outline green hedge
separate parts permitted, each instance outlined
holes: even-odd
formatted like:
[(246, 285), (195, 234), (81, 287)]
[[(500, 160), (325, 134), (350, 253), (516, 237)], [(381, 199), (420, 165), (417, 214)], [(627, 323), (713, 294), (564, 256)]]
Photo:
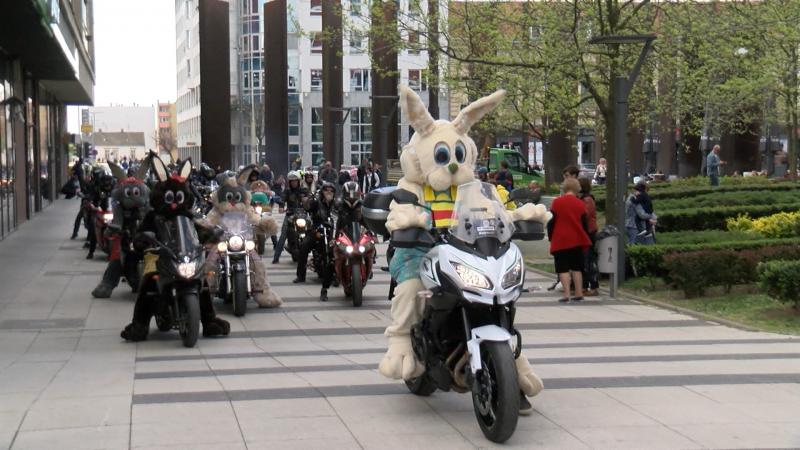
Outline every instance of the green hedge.
[(658, 244), (678, 245), (695, 244), (707, 244), (723, 242), (730, 242), (753, 241), (766, 239), (757, 233), (742, 231), (706, 230), (694, 231), (664, 232), (657, 234), (657, 240)]
[(800, 238), (793, 238), (789, 239), (768, 239), (725, 242), (685, 244), (670, 244), (638, 245), (628, 246), (626, 250), (629, 263), (633, 269), (636, 276), (652, 275), (657, 276), (663, 276), (667, 273), (664, 264), (664, 258), (667, 254), (709, 250), (719, 251), (724, 250), (732, 250), (739, 251), (769, 247), (800, 246)]
[(790, 212), (800, 210), (800, 203), (786, 203), (771, 205), (749, 205), (693, 208), (659, 211), (656, 206), (656, 212), (658, 216), (658, 229), (663, 231), (726, 229), (726, 219), (746, 214), (752, 218), (764, 217), (781, 212)]
[(656, 207), (656, 211), (666, 211), (679, 209), (730, 206), (761, 205), (766, 205), (796, 203), (800, 202), (800, 190), (781, 190), (777, 191), (773, 190), (766, 190), (762, 191), (733, 191), (698, 195), (694, 197), (686, 198), (658, 199), (654, 201)]
[[(737, 192), (745, 193), (760, 192), (776, 192), (798, 190), (798, 197), (800, 197), (800, 192), (798, 184), (782, 181), (769, 184), (719, 186), (715, 188), (709, 186), (687, 187), (670, 187), (658, 189), (651, 188), (648, 193), (655, 204), (656, 210), (662, 209), (666, 209), (660, 201), (671, 199), (688, 199), (692, 197), (702, 196), (712, 194), (717, 194)], [(598, 211), (603, 211), (605, 207), (605, 190), (599, 190), (593, 189), (593, 194), (596, 200)], [(669, 184), (656, 184), (651, 186), (669, 186)]]
[(727, 249), (694, 251), (679, 253), (670, 253), (664, 256), (664, 280), (676, 288), (682, 289), (687, 297), (702, 296), (706, 288), (713, 286), (724, 286), (727, 293), (734, 284), (747, 284), (752, 283), (760, 279), (759, 265), (764, 262), (780, 260), (800, 261), (800, 245), (780, 245), (742, 250)]
[(771, 297), (784, 303), (791, 303), (795, 309), (800, 309), (800, 261), (793, 261), (779, 260), (760, 263), (757, 268), (759, 286)]

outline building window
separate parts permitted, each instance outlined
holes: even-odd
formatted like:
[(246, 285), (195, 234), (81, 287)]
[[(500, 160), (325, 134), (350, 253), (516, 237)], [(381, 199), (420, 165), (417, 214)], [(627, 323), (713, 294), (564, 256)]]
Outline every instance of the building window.
[(418, 55), (420, 52), (420, 37), (419, 32), (412, 30), (408, 32), (408, 53), (414, 55)]
[(318, 16), (322, 14), (322, 0), (311, 0), (311, 4), (310, 13), (313, 16)]
[(288, 112), (288, 128), (289, 136), (299, 136), (299, 132), (300, 126), (299, 127), (300, 115), (300, 108), (290, 108)]
[(252, 51), (255, 52), (259, 52), (260, 48), (259, 35), (256, 34), (252, 36)]
[(360, 54), (364, 52), (364, 44), (363, 40), (364, 34), (359, 30), (351, 30), (349, 39), (350, 43), (350, 54)]
[(289, 144), (288, 151), (290, 164), (294, 161), (300, 158), (300, 148), (299, 144)]
[(191, 63), (190, 59), (187, 59), (186, 61), (187, 73), (187, 77), (191, 77)]
[(311, 138), (312, 143), (316, 142), (321, 144), (323, 140), (323, 108), (312, 108), (311, 115), (312, 115)]
[(249, 88), (250, 84), (249, 83), (249, 72), (245, 72), (244, 74), (243, 72), (243, 87), (245, 88)]
[(311, 91), (317, 91), (322, 90), (322, 70), (311, 70)]
[(292, 76), (288, 76), (288, 84), (287, 88), (289, 93), (296, 93), (297, 91), (297, 81), (296, 77)]
[[(421, 17), (421, 4), (420, 0), (409, 0), (409, 5), (408, 16), (411, 18), (417, 18)], [(436, 1), (432, 0), (430, 1)]]
[(253, 71), (252, 77), (253, 75), (253, 87), (256, 88), (260, 88), (261, 86), (261, 73), (258, 71), (254, 72)]
[(371, 84), (370, 77), (370, 69), (350, 69), (350, 87), (351, 91), (370, 91)]
[(310, 36), (311, 46), (311, 53), (315, 53), (318, 54), (322, 53), (323, 44), (322, 43), (322, 33), (318, 32), (312, 32)]
[(416, 91), (423, 91), (427, 90), (427, 78), (426, 74), (424, 70), (416, 69), (409, 69), (408, 72), (408, 86), (412, 89)]
[(351, 0), (350, 3), (350, 15), (353, 16), (360, 16), (361, 12), (361, 6), (362, 8), (361, 0)]
[(352, 109), (350, 114), (351, 132), (351, 164), (357, 165), (370, 156), (372, 151), (371, 146), (371, 109), (368, 107), (358, 107)]

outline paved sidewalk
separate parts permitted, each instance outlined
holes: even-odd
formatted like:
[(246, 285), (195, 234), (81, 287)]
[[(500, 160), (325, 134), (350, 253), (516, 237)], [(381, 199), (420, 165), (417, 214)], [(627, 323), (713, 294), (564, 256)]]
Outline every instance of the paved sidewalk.
[[(364, 307), (356, 309), (343, 301), (341, 288), (332, 289), (329, 303), (318, 303), (319, 284), (291, 285), (295, 270), (286, 256), (279, 265), (268, 265), (270, 280), (285, 302), (279, 310), (258, 310), (253, 303), (244, 319), (234, 318), (229, 307), (218, 303), (218, 312), (232, 323), (233, 333), (225, 339), (201, 339), (195, 349), (183, 349), (176, 334), (152, 332), (150, 341), (131, 345), (119, 339), (119, 331), (130, 319), (134, 300), (128, 288), (120, 286), (109, 300), (93, 300), (90, 295), (106, 264), (99, 258), (87, 262), (80, 242), (67, 239), (78, 203), (60, 201), (0, 243), (0, 441), (0, 448), (239, 448), (301, 449), (416, 448), (455, 449), (496, 447), (483, 437), (475, 420), (469, 395), (438, 392), (426, 399), (410, 395), (403, 384), (383, 378), (376, 369), (386, 344), (382, 332), (389, 320), (388, 275), (379, 271), (366, 287)], [(544, 289), (551, 281), (529, 272), (529, 286), (540, 287), (520, 300), (517, 321), (523, 334), (527, 356), (545, 381), (546, 390), (534, 400), (535, 415), (521, 418), (516, 433), (503, 448), (800, 448), (800, 339), (780, 335), (742, 331), (632, 302), (597, 300), (563, 306)]]

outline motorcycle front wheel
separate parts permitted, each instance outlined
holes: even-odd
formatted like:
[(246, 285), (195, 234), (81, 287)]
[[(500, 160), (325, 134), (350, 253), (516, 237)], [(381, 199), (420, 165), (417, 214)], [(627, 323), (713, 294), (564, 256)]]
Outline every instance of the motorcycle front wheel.
[(352, 264), (351, 267), (351, 281), (353, 301), (353, 306), (358, 307), (362, 306), (363, 298), (363, 283), (361, 269), (361, 264)]
[(235, 272), (233, 275), (233, 311), (235, 316), (240, 317), (246, 315), (248, 293), (247, 288), (247, 280), (244, 272)]
[(513, 435), (518, 421), (520, 392), (517, 377), (517, 373), (512, 350), (507, 342), (484, 341), (481, 345), (481, 351), (482, 369), (479, 373), (478, 391), (472, 391), (473, 405), (476, 417), (483, 433), (491, 442), (503, 443)]
[(178, 304), (182, 321), (182, 324), (179, 331), (184, 347), (190, 348), (194, 347), (198, 339), (200, 324), (200, 312), (198, 295), (194, 293), (186, 294), (179, 298)]

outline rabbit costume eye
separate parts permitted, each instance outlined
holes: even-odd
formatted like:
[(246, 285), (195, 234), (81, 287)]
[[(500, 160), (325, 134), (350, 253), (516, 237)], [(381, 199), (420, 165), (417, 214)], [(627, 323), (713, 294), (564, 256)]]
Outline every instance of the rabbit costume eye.
[(234, 197), (234, 194), (231, 192), (227, 192), (225, 195), (225, 199), (230, 202), (233, 201)]
[(132, 193), (130, 188), (126, 188), (125, 187), (124, 192), (125, 197), (131, 197)]
[(173, 191), (169, 190), (165, 192), (164, 197), (165, 203), (171, 204), (174, 202), (175, 198), (175, 194)]
[(448, 145), (444, 142), (440, 142), (440, 143), (436, 145), (435, 150), (434, 157), (436, 164), (441, 165), (447, 165), (450, 161), (450, 150)]
[(134, 187), (131, 191), (131, 195), (135, 197), (137, 197), (140, 195), (140, 191), (138, 187)]
[(242, 201), (242, 196), (241, 192), (237, 192), (235, 195), (235, 200), (237, 203)]
[(464, 145), (461, 141), (457, 141), (456, 145), (455, 146), (455, 156), (458, 163), (463, 163), (465, 160), (466, 154), (466, 150)]
[(175, 195), (176, 199), (176, 203), (181, 204), (183, 204), (185, 197), (184, 193), (182, 191), (178, 191)]

